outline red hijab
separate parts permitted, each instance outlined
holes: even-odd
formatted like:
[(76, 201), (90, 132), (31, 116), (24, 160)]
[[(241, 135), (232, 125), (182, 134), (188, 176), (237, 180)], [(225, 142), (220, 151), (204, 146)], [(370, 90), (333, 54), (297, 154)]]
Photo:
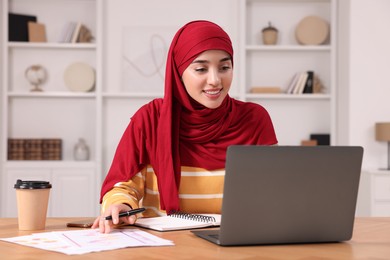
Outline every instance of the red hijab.
[[(273, 144), (277, 143), (272, 123), (267, 113), (261, 106), (250, 103), (245, 103), (226, 97), (221, 106), (215, 109), (209, 109), (198, 103), (189, 96), (181, 80), (181, 75), (188, 66), (198, 55), (207, 50), (222, 50), (228, 53), (233, 60), (233, 50), (230, 38), (220, 26), (208, 21), (193, 21), (181, 27), (174, 37), (169, 50), (166, 67), (164, 99), (156, 99), (142, 108), (133, 116), (129, 126), (123, 136), (119, 145), (112, 165), (102, 188), (102, 196), (118, 182), (127, 181), (148, 163), (152, 165), (157, 177), (160, 197), (160, 205), (168, 214), (179, 210), (179, 199), (178, 192), (180, 184), (181, 166), (191, 166), (204, 168), (208, 170), (223, 169), (225, 165), (226, 149), (230, 144)], [(254, 119), (254, 113), (258, 118)]]

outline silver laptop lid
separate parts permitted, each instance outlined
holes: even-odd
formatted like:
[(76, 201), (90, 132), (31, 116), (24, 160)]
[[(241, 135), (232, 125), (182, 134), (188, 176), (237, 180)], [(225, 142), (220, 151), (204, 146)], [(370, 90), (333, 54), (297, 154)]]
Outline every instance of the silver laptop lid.
[(228, 147), (226, 162), (226, 171), (219, 242), (222, 245), (301, 243), (328, 242), (349, 240), (352, 234), (363, 152), (363, 147), (319, 146), (310, 147), (298, 146), (243, 146), (237, 145)]

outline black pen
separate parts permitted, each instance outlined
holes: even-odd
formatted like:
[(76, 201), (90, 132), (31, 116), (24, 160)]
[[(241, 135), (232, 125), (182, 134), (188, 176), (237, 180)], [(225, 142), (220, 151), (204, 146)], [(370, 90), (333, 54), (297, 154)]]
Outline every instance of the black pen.
[[(134, 215), (138, 213), (140, 213), (146, 210), (144, 209), (146, 208), (136, 208), (138, 209), (133, 209), (129, 211), (119, 213), (119, 217), (122, 217)], [(106, 219), (104, 220), (112, 220), (112, 216), (108, 216), (104, 218)]]

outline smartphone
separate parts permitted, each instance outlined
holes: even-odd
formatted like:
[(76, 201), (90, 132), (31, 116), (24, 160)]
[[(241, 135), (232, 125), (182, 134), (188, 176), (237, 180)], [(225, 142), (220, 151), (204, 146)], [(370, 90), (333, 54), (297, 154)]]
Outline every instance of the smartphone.
[(67, 223), (67, 227), (71, 227), (86, 228), (91, 228), (93, 224), (93, 220), (82, 220), (80, 221), (76, 221)]

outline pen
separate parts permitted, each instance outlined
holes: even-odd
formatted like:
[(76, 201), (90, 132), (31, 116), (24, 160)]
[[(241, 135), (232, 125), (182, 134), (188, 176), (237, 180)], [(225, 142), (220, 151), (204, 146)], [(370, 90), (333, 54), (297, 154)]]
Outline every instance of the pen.
[[(146, 210), (144, 209), (146, 208), (136, 208), (138, 209), (133, 209), (129, 211), (119, 213), (119, 217), (122, 217), (134, 215), (138, 213), (140, 213)], [(105, 220), (112, 220), (112, 216), (111, 215), (106, 217), (105, 216)]]

